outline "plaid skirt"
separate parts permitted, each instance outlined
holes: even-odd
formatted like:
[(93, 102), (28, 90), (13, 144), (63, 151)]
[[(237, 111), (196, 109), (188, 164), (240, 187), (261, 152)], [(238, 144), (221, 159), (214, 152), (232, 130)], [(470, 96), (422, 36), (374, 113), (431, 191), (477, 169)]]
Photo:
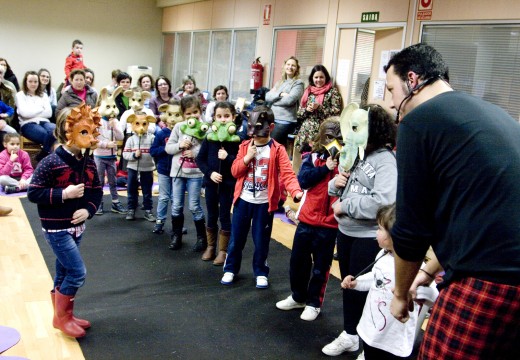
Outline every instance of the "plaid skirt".
[(456, 359), (470, 360), (475, 359), (520, 359), (520, 286), (515, 286), (493, 283), (472, 278), (466, 278), (451, 284), (446, 288), (442, 290), (432, 309), (432, 313), (421, 346), (418, 359), (433, 359), (437, 360)]

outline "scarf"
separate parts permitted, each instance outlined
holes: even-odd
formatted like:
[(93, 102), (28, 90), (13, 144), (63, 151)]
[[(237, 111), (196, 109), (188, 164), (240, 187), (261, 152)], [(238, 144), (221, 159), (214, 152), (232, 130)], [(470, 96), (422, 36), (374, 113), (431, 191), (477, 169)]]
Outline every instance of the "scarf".
[(307, 105), (308, 98), (311, 93), (315, 96), (315, 102), (321, 105), (323, 102), (325, 94), (332, 88), (332, 82), (330, 81), (322, 87), (317, 87), (310, 85), (306, 88), (303, 95), (301, 99), (301, 107), (305, 108)]
[(75, 88), (71, 86), (72, 89), (75, 94), (79, 97), (85, 102), (86, 102), (86, 96), (87, 92), (86, 85), (82, 90), (78, 90), (74, 89)]

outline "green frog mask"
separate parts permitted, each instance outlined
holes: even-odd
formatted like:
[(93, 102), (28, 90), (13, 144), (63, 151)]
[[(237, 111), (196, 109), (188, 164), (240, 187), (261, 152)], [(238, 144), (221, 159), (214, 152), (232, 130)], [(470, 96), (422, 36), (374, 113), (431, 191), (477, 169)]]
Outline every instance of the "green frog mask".
[(180, 129), (183, 134), (191, 136), (200, 140), (203, 140), (206, 135), (206, 133), (209, 128), (208, 124), (201, 122), (198, 118), (194, 117), (187, 118), (186, 124), (181, 124)]
[(235, 123), (231, 122), (225, 123), (218, 123), (214, 122), (211, 126), (213, 132), (207, 135), (207, 141), (224, 142), (240, 142), (240, 138), (236, 134), (236, 127)]

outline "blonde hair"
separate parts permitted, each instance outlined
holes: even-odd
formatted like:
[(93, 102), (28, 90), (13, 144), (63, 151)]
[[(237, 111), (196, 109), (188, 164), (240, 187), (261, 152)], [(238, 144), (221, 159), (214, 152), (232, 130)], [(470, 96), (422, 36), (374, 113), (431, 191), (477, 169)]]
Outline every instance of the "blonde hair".
[(291, 56), (284, 61), (284, 65), (282, 69), (282, 77), (279, 83), (281, 83), (287, 80), (288, 78), (285, 70), (285, 66), (288, 61), (291, 60), (295, 61), (296, 63), (297, 68), (294, 75), (292, 79), (293, 80), (299, 79), (300, 71), (300, 66), (299, 62), (297, 58), (293, 56)]

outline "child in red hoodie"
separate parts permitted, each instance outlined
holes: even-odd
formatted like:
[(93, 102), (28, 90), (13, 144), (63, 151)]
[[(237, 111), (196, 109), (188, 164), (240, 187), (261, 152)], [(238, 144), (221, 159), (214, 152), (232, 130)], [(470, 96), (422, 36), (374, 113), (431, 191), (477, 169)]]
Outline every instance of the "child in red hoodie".
[(82, 53), (83, 49), (83, 44), (81, 40), (75, 39), (72, 44), (72, 49), (71, 53), (67, 56), (64, 69), (65, 73), (65, 85), (69, 85), (68, 79), (71, 71), (75, 69), (85, 69), (86, 67), (83, 61), (83, 57)]

